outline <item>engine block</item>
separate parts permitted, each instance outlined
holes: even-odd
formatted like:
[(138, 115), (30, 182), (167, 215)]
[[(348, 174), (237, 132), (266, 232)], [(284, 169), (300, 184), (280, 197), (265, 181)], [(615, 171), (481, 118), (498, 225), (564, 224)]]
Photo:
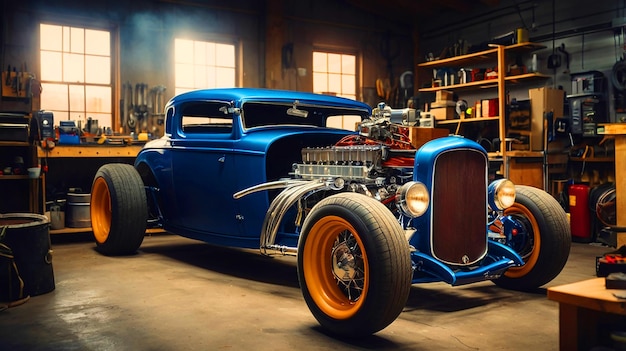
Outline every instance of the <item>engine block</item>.
[(301, 150), (302, 158), (302, 163), (295, 166), (295, 171), (296, 175), (304, 179), (314, 179), (324, 177), (339, 177), (350, 180), (364, 180), (368, 178), (372, 169), (380, 170), (386, 153), (386, 148), (382, 145), (353, 145), (349, 146), (333, 146), (318, 148), (305, 148)]
[(351, 146), (333, 146), (318, 148), (306, 148), (302, 149), (302, 162), (305, 164), (344, 165), (364, 165), (368, 167), (380, 167), (386, 153), (383, 145), (353, 145)]

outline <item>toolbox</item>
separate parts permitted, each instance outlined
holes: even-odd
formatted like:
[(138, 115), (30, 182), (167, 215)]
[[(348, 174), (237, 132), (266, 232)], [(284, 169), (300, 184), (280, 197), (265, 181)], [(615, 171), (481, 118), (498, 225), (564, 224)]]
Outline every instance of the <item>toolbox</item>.
[(614, 251), (606, 253), (602, 256), (596, 256), (596, 275), (599, 277), (606, 277), (612, 273), (626, 273), (626, 245), (621, 246), (621, 247)]
[(27, 115), (14, 113), (0, 113), (0, 141), (23, 142), (28, 142), (29, 138), (29, 119)]
[(80, 144), (80, 132), (74, 121), (59, 121), (59, 144), (69, 145), (73, 145)]

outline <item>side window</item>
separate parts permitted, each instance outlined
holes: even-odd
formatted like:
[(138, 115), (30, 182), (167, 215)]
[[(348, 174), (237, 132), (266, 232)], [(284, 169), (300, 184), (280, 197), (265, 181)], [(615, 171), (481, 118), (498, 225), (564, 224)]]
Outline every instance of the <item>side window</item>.
[(211, 102), (196, 102), (190, 103), (183, 106), (181, 121), (182, 131), (186, 134), (229, 134), (232, 132), (233, 120), (227, 104)]

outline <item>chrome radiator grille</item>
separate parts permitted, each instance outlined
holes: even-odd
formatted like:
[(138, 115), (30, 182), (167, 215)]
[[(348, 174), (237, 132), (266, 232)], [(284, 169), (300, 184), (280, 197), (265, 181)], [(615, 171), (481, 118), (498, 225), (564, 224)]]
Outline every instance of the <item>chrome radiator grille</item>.
[(487, 253), (487, 237), (486, 232), (487, 210), (487, 158), (483, 153), (472, 149), (459, 149), (445, 152), (438, 156), (435, 162), (433, 174), (432, 201), (432, 226), (431, 240), (432, 254), (438, 259), (453, 265), (469, 265), (481, 259)]

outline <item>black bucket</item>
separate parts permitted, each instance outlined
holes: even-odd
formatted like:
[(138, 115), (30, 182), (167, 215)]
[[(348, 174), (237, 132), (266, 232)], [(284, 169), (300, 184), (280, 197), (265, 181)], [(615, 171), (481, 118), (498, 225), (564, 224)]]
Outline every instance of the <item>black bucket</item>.
[(3, 264), (1, 269), (5, 272), (0, 272), (0, 301), (11, 301), (22, 297), (40, 295), (54, 290), (55, 286), (52, 262), (52, 253), (49, 232), (49, 220), (43, 215), (28, 213), (9, 213), (0, 215), (0, 233), (4, 228), (5, 234), (2, 243), (11, 250), (14, 258), (15, 265), (24, 284), (22, 296), (18, 296), (4, 287), (17, 285), (12, 281), (11, 266)]

